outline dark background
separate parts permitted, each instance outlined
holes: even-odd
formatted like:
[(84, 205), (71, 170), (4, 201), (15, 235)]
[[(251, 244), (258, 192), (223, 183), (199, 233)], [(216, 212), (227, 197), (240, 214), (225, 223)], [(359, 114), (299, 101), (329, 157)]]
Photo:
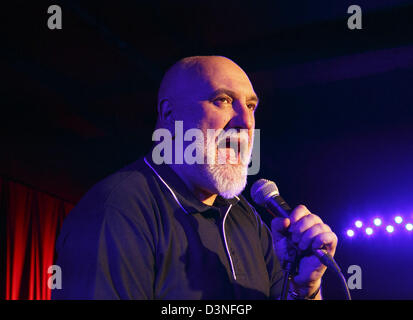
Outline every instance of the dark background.
[[(411, 274), (413, 263), (413, 239), (405, 232), (398, 231), (390, 237), (378, 232), (372, 239), (359, 235), (350, 241), (343, 234), (356, 218), (367, 220), (377, 214), (389, 219), (398, 212), (413, 223), (413, 89), (413, 2), (400, 0), (362, 1), (302, 1), (86, 1), (18, 1), (2, 6), (3, 20), (0, 70), (2, 77), (1, 94), (0, 139), (1, 145), (0, 174), (74, 203), (96, 182), (148, 152), (156, 117), (156, 94), (163, 72), (176, 61), (184, 56), (213, 54), (227, 56), (240, 65), (249, 75), (261, 100), (256, 116), (256, 127), (261, 130), (261, 169), (258, 175), (249, 177), (250, 184), (260, 177), (274, 179), (290, 205), (304, 203), (334, 229), (340, 239), (336, 258), (347, 278), (347, 266), (358, 265), (362, 268), (362, 289), (351, 292), (355, 299), (413, 299), (413, 278)], [(60, 5), (63, 13), (63, 30), (47, 29), (47, 8), (54, 3)], [(358, 4), (363, 9), (363, 30), (347, 29), (347, 7)], [(334, 275), (327, 273), (324, 295), (332, 299), (343, 297)]]

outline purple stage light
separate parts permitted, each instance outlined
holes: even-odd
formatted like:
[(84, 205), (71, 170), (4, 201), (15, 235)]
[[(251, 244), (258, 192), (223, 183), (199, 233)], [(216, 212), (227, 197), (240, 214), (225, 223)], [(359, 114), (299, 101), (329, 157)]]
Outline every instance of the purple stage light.
[(380, 226), (382, 224), (382, 220), (379, 218), (375, 218), (374, 221), (373, 220), (375, 226)]
[(400, 216), (396, 216), (394, 219), (394, 220), (397, 224), (401, 224), (403, 222), (403, 218)]
[(353, 237), (355, 234), (353, 230), (352, 229), (348, 229), (347, 232), (346, 231), (348, 237)]
[(373, 229), (370, 227), (369, 227), (365, 229), (365, 233), (370, 236), (371, 235), (373, 234)]
[(361, 228), (363, 225), (362, 221), (358, 220), (356, 222), (355, 220), (355, 225), (357, 228)]
[(394, 227), (391, 225), (389, 225), (386, 227), (386, 231), (389, 233), (393, 233), (394, 231)]
[[(386, 230), (385, 234), (391, 235), (401, 233), (397, 231), (403, 226), (406, 232), (413, 234), (413, 222), (406, 219), (402, 215), (398, 215), (391, 217), (384, 217), (377, 215), (373, 219), (366, 223), (364, 223), (361, 219), (353, 220), (353, 226), (351, 226), (345, 230), (345, 234), (348, 238), (352, 238), (356, 236), (358, 229), (362, 229), (359, 231), (364, 231), (365, 235), (369, 237), (375, 235), (377, 230), (378, 234), (376, 235), (380, 235), (380, 229), (382, 228)], [(393, 220), (393, 223), (390, 221)], [(369, 223), (372, 222), (372, 224)]]

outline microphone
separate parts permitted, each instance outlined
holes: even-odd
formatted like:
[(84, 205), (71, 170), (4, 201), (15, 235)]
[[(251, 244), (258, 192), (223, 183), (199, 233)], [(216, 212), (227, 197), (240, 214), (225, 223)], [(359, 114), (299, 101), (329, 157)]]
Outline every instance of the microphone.
[[(292, 211), (290, 207), (282, 197), (280, 196), (278, 188), (274, 182), (266, 179), (260, 179), (255, 182), (251, 188), (250, 193), (251, 197), (254, 201), (257, 204), (264, 207), (275, 217), (280, 216), (278, 217), (289, 218), (291, 211)], [(312, 252), (325, 266), (340, 270), (331, 255), (322, 249), (312, 249)], [(298, 251), (298, 247), (296, 246), (290, 241), (291, 245), (293, 245)]]
[(266, 208), (274, 217), (279, 216), (286, 218), (290, 218), (289, 217), (291, 210), (290, 206), (286, 203), (284, 199), (280, 196), (278, 188), (274, 182), (266, 179), (260, 179), (255, 182), (251, 188), (250, 194), (255, 203)]
[[(291, 212), (291, 208), (281, 196), (280, 196), (278, 188), (274, 182), (266, 179), (258, 179), (253, 185), (250, 192), (251, 196), (255, 203), (266, 208), (274, 217), (280, 216), (288, 219)], [(346, 295), (347, 300), (351, 300), (351, 295), (346, 280), (334, 258), (326, 251), (322, 249), (312, 249), (311, 251), (319, 260), (319, 261), (337, 274), (340, 279)], [(287, 295), (288, 281), (290, 271), (287, 267), (287, 272), (284, 278), (282, 293), (283, 299), (286, 299)], [(298, 247), (289, 239), (287, 238), (292, 246), (298, 251), (299, 251)]]

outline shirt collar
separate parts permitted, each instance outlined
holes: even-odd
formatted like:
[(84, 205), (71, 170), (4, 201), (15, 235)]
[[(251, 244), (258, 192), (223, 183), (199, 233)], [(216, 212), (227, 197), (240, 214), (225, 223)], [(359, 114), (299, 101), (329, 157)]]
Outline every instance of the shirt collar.
[(178, 204), (184, 208), (187, 213), (191, 214), (199, 212), (204, 212), (211, 209), (219, 209), (223, 207), (227, 207), (230, 205), (234, 205), (238, 203), (239, 199), (237, 196), (230, 199), (226, 199), (219, 195), (214, 202), (213, 206), (209, 206), (203, 203), (198, 199), (195, 196), (188, 188), (184, 182), (175, 172), (170, 166), (164, 163), (160, 164), (155, 164), (152, 160), (152, 154), (150, 153), (145, 156), (144, 160), (149, 164), (151, 169), (155, 171), (154, 173), (158, 175), (161, 180), (171, 189), (179, 202)]

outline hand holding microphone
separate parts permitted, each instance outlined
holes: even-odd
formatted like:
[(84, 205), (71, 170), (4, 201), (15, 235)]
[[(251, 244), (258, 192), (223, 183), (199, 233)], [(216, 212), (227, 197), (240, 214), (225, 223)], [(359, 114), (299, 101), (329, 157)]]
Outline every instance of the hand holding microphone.
[(308, 296), (321, 286), (321, 278), (326, 270), (326, 266), (338, 268), (333, 259), (337, 244), (337, 236), (333, 233), (328, 225), (324, 224), (320, 217), (311, 213), (305, 206), (301, 205), (292, 210), (279, 194), (278, 189), (274, 182), (260, 178), (251, 188), (251, 197), (258, 204), (264, 207), (275, 216), (271, 224), (271, 228), (273, 236), (275, 251), (281, 263), (282, 264), (291, 257), (291, 249), (297, 249), (299, 254), (304, 254), (299, 262), (297, 274), (291, 280), (295, 291), (300, 293), (301, 296)]

